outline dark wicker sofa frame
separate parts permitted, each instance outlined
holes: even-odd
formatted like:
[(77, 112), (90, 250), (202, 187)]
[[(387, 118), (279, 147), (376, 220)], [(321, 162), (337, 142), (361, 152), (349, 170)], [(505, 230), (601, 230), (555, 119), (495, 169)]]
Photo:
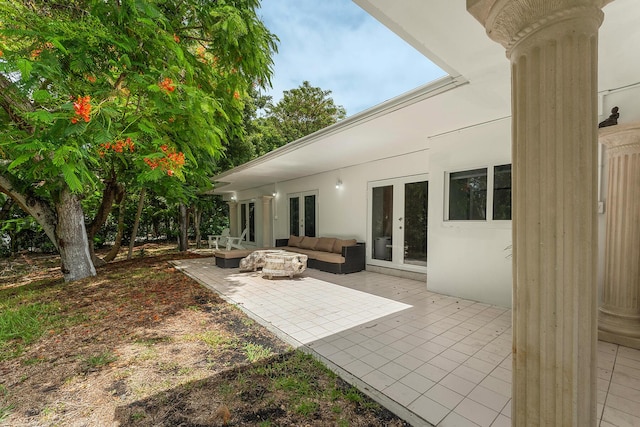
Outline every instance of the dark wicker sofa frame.
[[(318, 259), (309, 258), (307, 262), (307, 267), (337, 274), (346, 274), (361, 271), (365, 269), (365, 261), (366, 255), (364, 242), (359, 242), (352, 246), (344, 246), (342, 249), (342, 255), (345, 259), (345, 263), (335, 263), (317, 260)], [(288, 239), (276, 239), (276, 247), (288, 246)], [(291, 251), (295, 251), (295, 248), (290, 248)]]

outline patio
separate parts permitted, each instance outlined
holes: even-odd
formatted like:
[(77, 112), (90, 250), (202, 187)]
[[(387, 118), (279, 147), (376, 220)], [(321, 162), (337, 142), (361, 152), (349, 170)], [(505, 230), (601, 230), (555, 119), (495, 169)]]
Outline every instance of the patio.
[[(236, 269), (217, 268), (212, 258), (174, 261), (177, 268), (242, 309), (251, 317), (264, 325), (286, 342), (316, 356), (346, 380), (413, 425), (460, 426), (510, 426), (511, 366), (511, 310), (430, 292), (422, 282), (365, 271), (346, 275), (336, 275), (311, 269), (295, 279), (264, 280), (259, 272), (241, 273)], [(640, 351), (599, 341), (598, 352), (598, 418), (600, 426), (640, 426)]]

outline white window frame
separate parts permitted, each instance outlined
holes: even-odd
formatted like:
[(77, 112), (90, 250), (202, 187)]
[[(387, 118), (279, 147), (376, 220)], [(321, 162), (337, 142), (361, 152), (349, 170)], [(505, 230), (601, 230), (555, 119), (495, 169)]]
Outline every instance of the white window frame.
[[(495, 180), (494, 175), (496, 166), (512, 165), (511, 162), (497, 162), (489, 164), (485, 164), (454, 169), (445, 172), (444, 183), (444, 199), (443, 220), (445, 224), (454, 224), (458, 225), (463, 224), (506, 224), (510, 225), (511, 220), (497, 220), (493, 219), (494, 185)], [(451, 174), (468, 171), (477, 169), (485, 169), (487, 173), (486, 205), (485, 219), (483, 220), (449, 219), (450, 178)]]

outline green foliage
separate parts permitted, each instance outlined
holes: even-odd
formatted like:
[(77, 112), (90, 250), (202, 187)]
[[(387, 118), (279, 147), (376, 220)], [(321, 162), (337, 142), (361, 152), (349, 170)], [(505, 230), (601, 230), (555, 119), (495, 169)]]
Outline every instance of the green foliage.
[(9, 392), (5, 386), (0, 384), (0, 423), (10, 415), (15, 406), (15, 404), (7, 402), (9, 398)]
[(243, 349), (246, 355), (248, 361), (251, 363), (267, 358), (273, 354), (271, 349), (258, 344), (248, 342), (244, 344)]
[(285, 91), (283, 99), (274, 104), (270, 96), (261, 95), (258, 91), (252, 88), (245, 99), (244, 113), (244, 127), (246, 135), (231, 139), (229, 143), (225, 148), (225, 155), (219, 162), (219, 172), (233, 168), (270, 152), (284, 145), (337, 122), (347, 116), (343, 106), (336, 106), (330, 95), (331, 91), (312, 86), (306, 81), (298, 88)]
[(311, 86), (308, 81), (304, 81), (300, 87), (284, 92), (283, 97), (277, 104), (267, 103), (266, 108), (267, 113), (265, 122), (261, 125), (263, 129), (272, 126), (286, 143), (296, 140), (326, 127), (346, 117), (346, 110), (341, 106), (337, 106), (330, 96), (331, 91)]
[(296, 412), (304, 416), (308, 417), (318, 410), (319, 406), (318, 403), (310, 400), (305, 400), (300, 403), (296, 406), (295, 411)]
[(57, 305), (44, 303), (27, 303), (21, 304), (17, 302), (18, 298), (11, 298), (0, 304), (0, 360), (16, 357), (22, 353), (24, 346), (29, 345), (41, 336), (47, 328), (56, 321), (56, 317)]
[(0, 105), (0, 191), (12, 191), (55, 203), (57, 193), (69, 189), (82, 196), (101, 192), (105, 181), (112, 180), (125, 184), (131, 194), (137, 187), (150, 185), (170, 203), (191, 200), (210, 185), (208, 178), (216, 169), (225, 141), (242, 136), (244, 97), (253, 85), (269, 85), (277, 38), (269, 32), (256, 15), (258, 0), (239, 0), (223, 2), (204, 2), (200, 0), (105, 1), (101, 0), (43, 0), (23, 1), (0, 1)]
[(94, 370), (105, 366), (117, 360), (119, 358), (109, 351), (101, 353), (92, 355), (91, 356), (83, 357), (83, 361), (86, 370)]

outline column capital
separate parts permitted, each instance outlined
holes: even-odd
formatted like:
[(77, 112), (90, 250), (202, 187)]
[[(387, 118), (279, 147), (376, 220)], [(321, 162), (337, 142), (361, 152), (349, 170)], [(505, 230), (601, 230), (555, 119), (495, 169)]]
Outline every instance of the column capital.
[(467, 9), (486, 29), (488, 36), (505, 47), (508, 57), (513, 46), (533, 32), (561, 21), (576, 17), (581, 15), (595, 20), (596, 28), (600, 26), (603, 19), (602, 7), (613, 0), (467, 0)]
[(610, 151), (625, 151), (638, 152), (640, 148), (640, 122), (635, 122), (633, 123), (617, 125), (598, 129), (599, 142), (603, 143)]

